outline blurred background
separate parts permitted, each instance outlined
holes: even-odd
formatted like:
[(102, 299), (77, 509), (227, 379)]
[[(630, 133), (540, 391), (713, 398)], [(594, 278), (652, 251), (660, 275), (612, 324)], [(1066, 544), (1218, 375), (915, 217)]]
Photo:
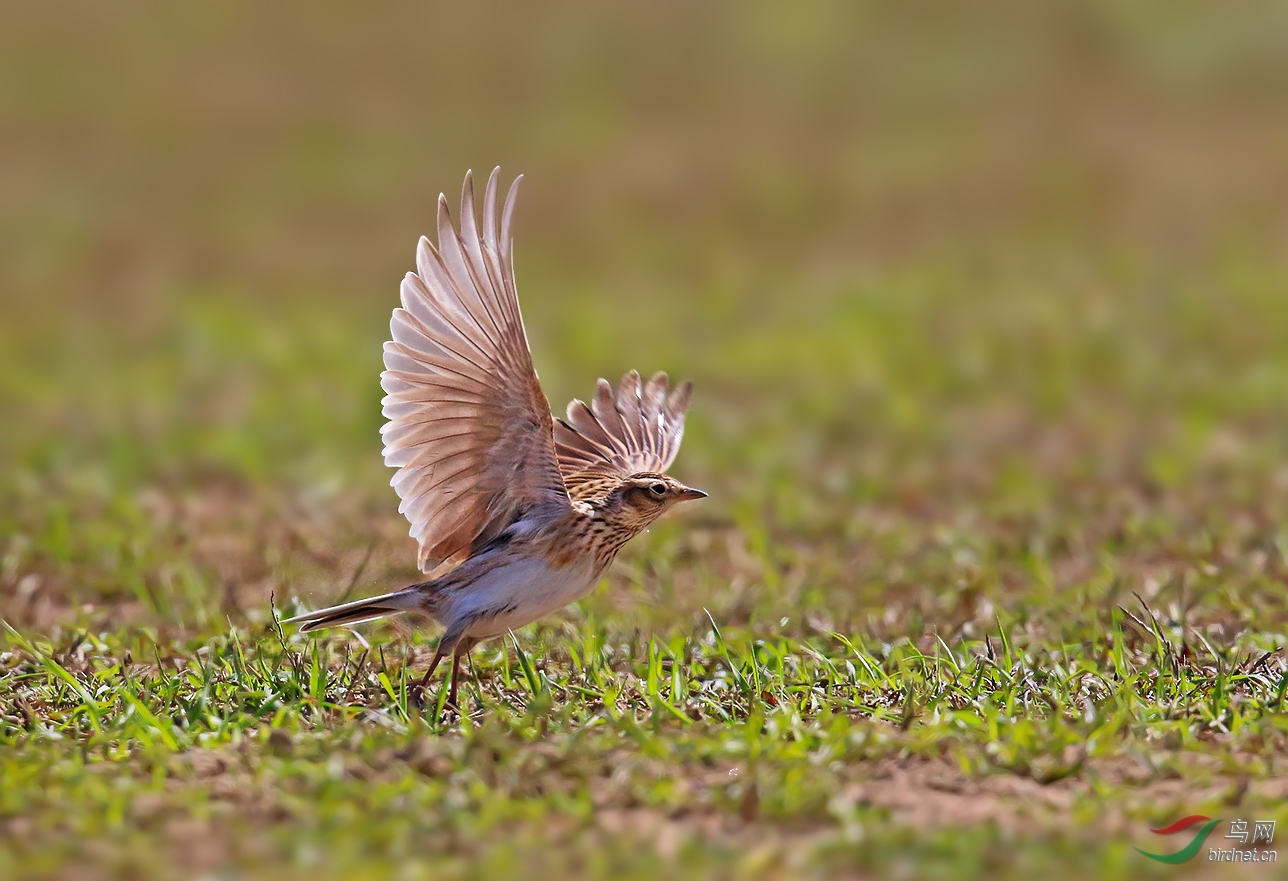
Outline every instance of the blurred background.
[(414, 572), (414, 552), (379, 455), (380, 347), (418, 236), (431, 231), (438, 192), (455, 202), (465, 169), (526, 174), (516, 229), (519, 288), (539, 371), (554, 408), (631, 368), (694, 378), (698, 390), (678, 476), (713, 493), (703, 509), (652, 531), (579, 615), (630, 614), (650, 626), (706, 626), (700, 609), (752, 626), (887, 628), (927, 621), (952, 629), (1063, 596), (1052, 612), (1096, 608), (1123, 590), (1194, 604), (1220, 629), (1222, 592), (1266, 589), (1265, 621), (1283, 620), (1283, 495), (1288, 483), (1288, 8), (1280, 3), (679, 3), (644, 4), (8, 4), (0, 40), (0, 616), (45, 630), (77, 620), (197, 629), (266, 618), (269, 594), (321, 603), (393, 586)]

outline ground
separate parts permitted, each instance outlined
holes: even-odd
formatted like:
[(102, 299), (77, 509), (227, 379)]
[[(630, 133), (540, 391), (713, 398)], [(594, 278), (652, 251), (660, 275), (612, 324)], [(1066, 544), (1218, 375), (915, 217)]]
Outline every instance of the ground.
[[(658, 17), (583, 9), (497, 24), (474, 7), (416, 20), (224, 13), (157, 24), (141, 14), (66, 23), (33, 8), (4, 47), (8, 192), (0, 223), (6, 318), (0, 332), (0, 878), (805, 877), (1215, 877), (1205, 852), (1182, 866), (1149, 861), (1189, 840), (1149, 832), (1192, 813), (1222, 819), (1206, 845), (1225, 848), (1229, 820), (1288, 820), (1288, 662), (1288, 226), (1277, 22), (1089, 5), (1083, 11), (844, 12), (793, 22), (769, 4), (693, 17), (664, 4)], [(563, 613), (473, 651), (462, 713), (407, 701), (438, 634), (405, 621), (303, 636), (277, 619), (415, 580), (415, 552), (378, 453), (380, 344), (418, 233), (429, 231), (434, 195), (499, 152), (529, 174), (516, 228), (519, 287), (538, 369), (554, 406), (632, 368), (694, 379), (697, 389), (676, 476), (711, 493), (634, 540), (594, 594)], [(475, 60), (482, 33), (497, 44), (497, 68), (456, 95), (440, 77)]]

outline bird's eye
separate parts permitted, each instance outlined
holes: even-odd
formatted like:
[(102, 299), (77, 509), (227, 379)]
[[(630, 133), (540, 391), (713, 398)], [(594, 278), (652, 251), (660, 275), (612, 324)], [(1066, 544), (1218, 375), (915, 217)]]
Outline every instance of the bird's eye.
[(660, 482), (650, 485), (650, 492), (657, 497), (663, 497), (666, 493), (666, 488), (665, 484)]

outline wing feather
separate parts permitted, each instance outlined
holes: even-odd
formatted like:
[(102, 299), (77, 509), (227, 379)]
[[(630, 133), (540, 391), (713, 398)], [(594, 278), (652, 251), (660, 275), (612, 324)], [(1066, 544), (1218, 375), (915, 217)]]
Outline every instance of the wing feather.
[(666, 373), (657, 373), (642, 385), (638, 372), (630, 371), (623, 377), (616, 390), (603, 378), (598, 381), (596, 394), (590, 404), (575, 399), (568, 405), (566, 418), (555, 421), (554, 435), (559, 464), (567, 489), (573, 498), (584, 499), (599, 494), (616, 479), (642, 472), (663, 472), (672, 464), (678, 452), (683, 433), (684, 417), (693, 385), (686, 381), (671, 389)]
[(388, 422), (382, 429), (386, 465), (399, 469), (391, 480), (420, 547), (419, 566), (427, 572), (463, 559), (472, 548), (496, 535), (521, 516), (557, 516), (570, 506), (553, 441), (553, 421), (534, 369), (514, 285), (510, 233), (519, 179), (508, 192), (498, 234), (497, 216), (498, 168), (489, 178), (483, 201), (483, 230), (478, 230), (472, 176), (466, 174), (458, 235), (444, 197), (439, 198), (436, 246), (422, 236), (416, 249), (416, 273), (408, 273), (401, 286), (401, 307), (393, 311), (390, 341), (384, 346), (383, 413)]

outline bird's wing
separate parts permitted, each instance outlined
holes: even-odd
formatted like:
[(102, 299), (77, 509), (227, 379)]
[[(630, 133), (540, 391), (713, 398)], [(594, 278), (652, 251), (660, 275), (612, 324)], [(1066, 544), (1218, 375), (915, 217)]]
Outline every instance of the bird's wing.
[(569, 493), (573, 498), (582, 499), (600, 495), (615, 482), (634, 473), (664, 471), (673, 462), (681, 443), (686, 409), (693, 386), (688, 380), (669, 390), (668, 375), (659, 372), (642, 385), (639, 373), (632, 371), (624, 376), (616, 390), (603, 378), (598, 381), (597, 393), (590, 404), (575, 399), (567, 407), (567, 418), (555, 421), (554, 432), (559, 466)]
[(398, 469), (392, 481), (420, 548), (418, 564), (425, 573), (460, 562), (472, 549), (496, 536), (522, 514), (540, 509), (555, 515), (571, 506), (555, 456), (551, 411), (535, 372), (517, 300), (511, 250), (511, 224), (520, 177), (511, 186), (498, 224), (497, 209), (498, 168), (489, 178), (484, 198), (482, 232), (477, 228), (471, 174), (464, 179), (460, 235), (453, 228), (445, 197), (439, 196), (438, 249), (422, 236), (417, 253), (417, 273), (408, 273), (401, 286), (402, 307), (394, 310), (391, 325), (393, 339), (384, 345), (383, 412), (388, 421), (382, 430), (385, 464)]

